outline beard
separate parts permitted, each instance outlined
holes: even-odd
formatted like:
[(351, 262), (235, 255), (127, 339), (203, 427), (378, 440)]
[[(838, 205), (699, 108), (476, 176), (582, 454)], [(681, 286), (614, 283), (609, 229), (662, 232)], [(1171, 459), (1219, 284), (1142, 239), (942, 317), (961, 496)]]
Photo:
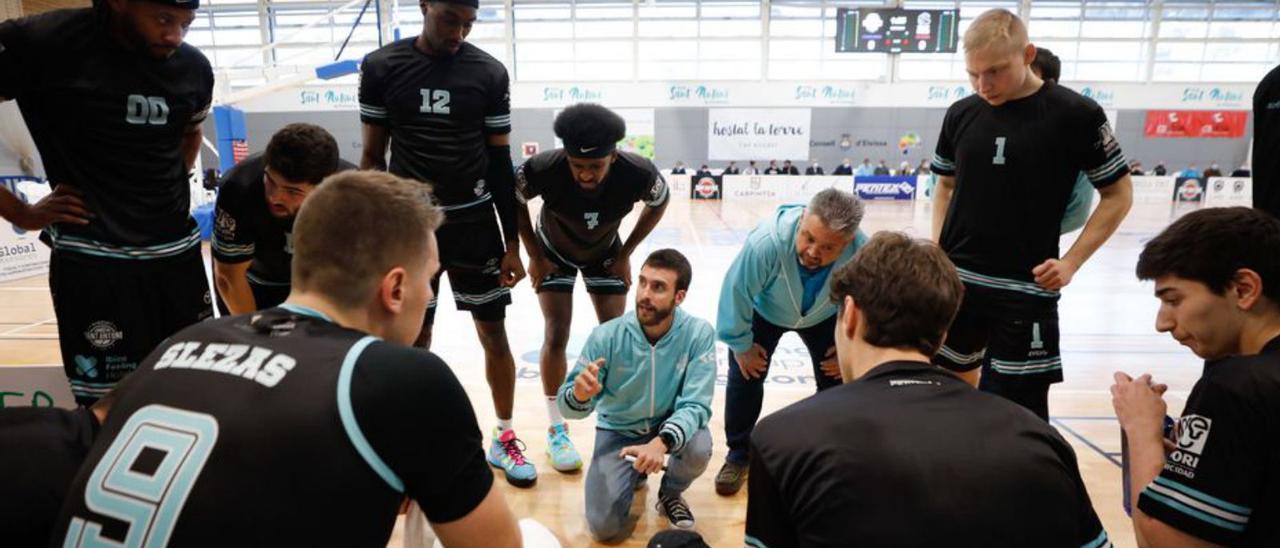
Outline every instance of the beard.
[(651, 327), (660, 324), (673, 314), (674, 305), (663, 308), (651, 303), (637, 303), (637, 319), (642, 326)]

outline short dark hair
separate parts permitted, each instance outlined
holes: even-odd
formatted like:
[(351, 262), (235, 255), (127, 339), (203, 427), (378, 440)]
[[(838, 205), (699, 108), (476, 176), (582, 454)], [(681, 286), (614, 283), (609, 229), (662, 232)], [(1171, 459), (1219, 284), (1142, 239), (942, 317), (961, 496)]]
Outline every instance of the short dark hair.
[(337, 142), (327, 130), (314, 124), (294, 123), (282, 128), (273, 135), (266, 148), (264, 155), (266, 165), (288, 181), (318, 184), (325, 178), (339, 170), (340, 161)]
[(1140, 280), (1149, 280), (1168, 275), (1202, 283), (1217, 295), (1223, 293), (1239, 269), (1249, 269), (1257, 272), (1263, 283), (1263, 295), (1274, 303), (1280, 304), (1280, 220), (1263, 211), (1244, 207), (1204, 209), (1187, 214), (1171, 224), (1146, 244), (1138, 259), (1136, 274)]
[(1061, 73), (1061, 60), (1050, 49), (1037, 47), (1036, 52), (1036, 56), (1032, 63), (1033, 68), (1039, 69), (1042, 80), (1058, 83)]
[(591, 103), (580, 103), (568, 107), (556, 116), (553, 127), (555, 135), (565, 142), (584, 145), (596, 145), (613, 144), (623, 139), (626, 133), (626, 122), (618, 115), (602, 105)]
[(676, 290), (687, 290), (691, 283), (692, 269), (688, 259), (681, 253), (675, 249), (665, 248), (653, 252), (646, 259), (643, 266), (674, 271), (676, 275)]
[(953, 264), (938, 246), (926, 240), (916, 240), (901, 232), (881, 231), (858, 251), (852, 260), (831, 274), (831, 299), (843, 307), (846, 296), (852, 296), (864, 315), (867, 328), (860, 336), (871, 345), (884, 348), (910, 348), (932, 357), (940, 347), (945, 335), (956, 315), (964, 292), (964, 287)]
[(445, 213), (433, 203), (429, 185), (383, 172), (349, 170), (331, 176), (306, 198), (294, 224), (294, 254), (292, 262), (292, 284), (295, 289), (321, 294), (343, 307), (358, 307), (366, 304), (381, 277), (389, 270), (397, 266), (425, 268), (425, 263), (418, 263), (429, 242), (428, 236), (442, 224)]

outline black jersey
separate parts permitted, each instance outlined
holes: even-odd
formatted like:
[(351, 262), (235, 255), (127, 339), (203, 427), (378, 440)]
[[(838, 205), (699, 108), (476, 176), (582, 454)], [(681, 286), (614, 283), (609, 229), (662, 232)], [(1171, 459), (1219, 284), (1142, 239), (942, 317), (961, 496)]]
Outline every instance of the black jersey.
[(487, 135), (508, 134), (511, 128), (509, 78), (502, 63), (472, 44), (464, 42), (456, 55), (435, 57), (429, 56), (414, 47), (415, 38), (406, 38), (383, 47), (367, 55), (361, 66), (359, 97), (362, 123), (389, 127), (391, 139), (389, 171), (394, 174), (432, 183), (435, 196), (448, 211), (490, 202), (489, 188), (483, 180), (488, 166)]
[(1035, 291), (1033, 268), (1048, 259), (1059, 257), (1060, 225), (1079, 172), (1084, 171), (1095, 188), (1104, 188), (1128, 174), (1128, 166), (1103, 111), (1094, 101), (1064, 87), (1047, 82), (1033, 95), (993, 107), (976, 94), (954, 103), (946, 113), (931, 169), (940, 176), (955, 176), (956, 183), (939, 242), (966, 279), (965, 273), (1000, 278), (990, 283), (1019, 285)]
[(1280, 66), (1270, 72), (1259, 84), (1253, 97), (1254, 109), (1254, 134), (1252, 159), (1253, 191), (1253, 203), (1256, 208), (1267, 211), (1276, 217), (1280, 217)]
[(171, 57), (162, 61), (124, 48), (110, 37), (101, 13), (91, 8), (59, 11), (0, 23), (0, 97), (16, 99), (42, 158), (51, 185), (68, 184), (79, 188), (95, 218), (86, 226), (59, 223), (51, 226), (46, 233), (54, 248), (104, 257), (142, 259), (173, 256), (200, 244), (196, 225), (189, 215), (190, 187), (181, 144), (188, 129), (206, 118), (212, 97), (213, 75), (209, 62), (197, 49), (184, 43)]
[(219, 319), (189, 327), (159, 346), (122, 388), (91, 452), (71, 487), (51, 541), (56, 546), (80, 546), (102, 536), (134, 546), (386, 546), (403, 496), (415, 498), (430, 521), (446, 522), (462, 518), (479, 505), (493, 482), (481, 448), (481, 435), (467, 395), (449, 368), (432, 353), (391, 344), (332, 323), (315, 311), (286, 305), (252, 314)]
[(597, 189), (591, 192), (582, 190), (571, 173), (567, 157), (562, 148), (538, 154), (528, 160), (516, 172), (516, 197), (522, 203), (541, 195), (544, 204), (539, 215), (537, 231), (544, 243), (571, 265), (583, 265), (611, 258), (605, 256), (618, 238), (618, 229), (623, 219), (633, 208), (636, 202), (644, 202), (647, 207), (663, 207), (669, 199), (668, 188), (657, 167), (648, 159), (630, 152), (619, 151), (606, 176)]
[(752, 434), (746, 531), (748, 547), (922, 546), (1107, 547), (1109, 539), (1093, 509), (1070, 445), (1049, 425), (1010, 401), (976, 390), (953, 375), (924, 363), (903, 361), (882, 364), (857, 381), (827, 390), (762, 419)]
[(1280, 440), (1275, 436), (1280, 430), (1280, 341), (1279, 337), (1269, 342), (1260, 354), (1206, 362), (1203, 374), (1192, 389), (1176, 429), (1177, 449), (1168, 455), (1161, 474), (1141, 492), (1138, 507), (1146, 514), (1188, 534), (1220, 545), (1269, 547), (1280, 546), (1280, 477), (1275, 468), (1280, 461)]
[(59, 510), (70, 486), (93, 442), (98, 428), (97, 421), (89, 409), (82, 407), (72, 410), (49, 408), (23, 407), (0, 409), (0, 481), (4, 494), (0, 499), (0, 528), (7, 546), (41, 546), (47, 542)]
[[(220, 262), (230, 264), (253, 260), (248, 272), (249, 281), (263, 286), (288, 285), (291, 279), (292, 241), (292, 218), (280, 219), (271, 214), (266, 198), (264, 178), (266, 163), (264, 155), (259, 153), (246, 158), (226, 173), (220, 184), (216, 206), (216, 215), (211, 246), (214, 258)], [(339, 170), (357, 169), (356, 165), (339, 159)]]

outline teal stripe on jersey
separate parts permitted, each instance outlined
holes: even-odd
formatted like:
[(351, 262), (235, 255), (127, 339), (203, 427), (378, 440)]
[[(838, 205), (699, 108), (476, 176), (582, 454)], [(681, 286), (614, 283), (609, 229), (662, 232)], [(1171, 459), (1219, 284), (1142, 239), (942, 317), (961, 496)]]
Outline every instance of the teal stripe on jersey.
[(378, 341), (378, 337), (366, 336), (353, 345), (343, 360), (337, 385), (337, 401), (340, 418), (345, 431), (357, 451), (377, 474), (396, 492), (403, 493), (405, 489), (403, 482), (377, 454), (362, 432), (355, 417), (351, 397), (351, 385), (354, 369), (360, 355), (368, 345)]
[(1082, 548), (1104, 548), (1112, 546), (1105, 530), (1103, 530), (1096, 539), (1089, 543), (1082, 545)]
[(1148, 497), (1184, 514), (1218, 527), (1224, 529), (1237, 532), (1243, 532), (1245, 528), (1244, 524), (1233, 523), (1213, 516), (1165, 496), (1151, 491), (1149, 486), (1142, 494)]
[(1250, 508), (1230, 503), (1199, 491), (1175, 481), (1158, 476), (1154, 482), (1156, 485), (1170, 488), (1190, 496), (1197, 500), (1214, 506), (1230, 513), (1236, 514), (1246, 519), (1251, 515), (1252, 511)]

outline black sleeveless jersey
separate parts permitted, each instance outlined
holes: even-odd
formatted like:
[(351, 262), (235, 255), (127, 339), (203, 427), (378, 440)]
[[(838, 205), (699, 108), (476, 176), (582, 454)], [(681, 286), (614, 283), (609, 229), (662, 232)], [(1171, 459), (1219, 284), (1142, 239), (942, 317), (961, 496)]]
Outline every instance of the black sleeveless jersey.
[(117, 399), (64, 504), (50, 544), (61, 546), (96, 545), (105, 538), (133, 546), (386, 546), (403, 496), (415, 498), (431, 521), (451, 521), (468, 515), (486, 496), (493, 481), (481, 448), (481, 436), (470, 402), (455, 376), (439, 358), (425, 351), (398, 346), (334, 324), (313, 310), (288, 305), (250, 314), (193, 325), (161, 344), (119, 390)]

